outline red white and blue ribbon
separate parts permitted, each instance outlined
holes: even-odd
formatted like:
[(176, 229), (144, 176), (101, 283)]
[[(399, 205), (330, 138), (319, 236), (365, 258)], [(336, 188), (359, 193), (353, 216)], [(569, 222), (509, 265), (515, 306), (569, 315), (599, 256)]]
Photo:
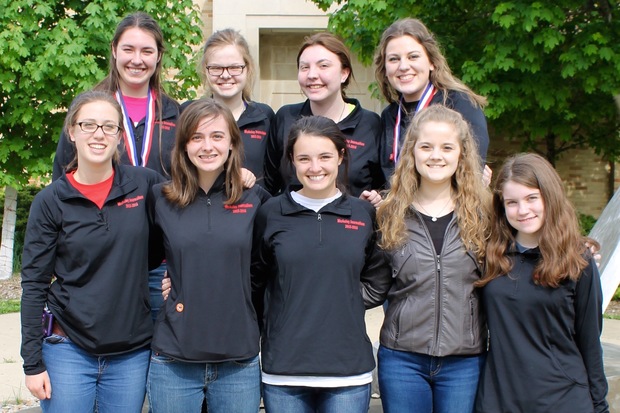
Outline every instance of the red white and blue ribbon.
[(132, 165), (137, 166), (145, 166), (148, 160), (152, 144), (152, 140), (155, 122), (155, 93), (148, 89), (147, 96), (147, 107), (141, 154), (138, 157), (133, 129), (133, 124), (126, 108), (120, 90), (116, 92), (116, 98), (120, 105), (122, 110), (124, 131), (125, 137), (124, 141), (128, 156)]
[[(398, 161), (400, 154), (400, 127), (402, 115), (403, 98), (402, 95), (399, 101), (397, 116), (394, 129), (394, 133), (393, 152), (391, 156), (391, 159), (396, 165)], [(437, 91), (431, 82), (429, 82), (424, 91), (416, 107), (415, 113), (416, 113), (430, 105), (430, 103)]]

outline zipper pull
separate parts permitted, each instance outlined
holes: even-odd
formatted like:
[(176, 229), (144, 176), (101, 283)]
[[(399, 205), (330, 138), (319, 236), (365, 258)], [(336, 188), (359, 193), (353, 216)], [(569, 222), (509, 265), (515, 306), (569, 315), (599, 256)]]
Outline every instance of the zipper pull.
[(440, 259), (441, 259), (440, 255), (438, 255), (436, 256), (437, 264), (437, 270), (440, 271), (441, 271), (441, 266)]
[(318, 221), (322, 221), (322, 218), (320, 213), (317, 214), (317, 219)]

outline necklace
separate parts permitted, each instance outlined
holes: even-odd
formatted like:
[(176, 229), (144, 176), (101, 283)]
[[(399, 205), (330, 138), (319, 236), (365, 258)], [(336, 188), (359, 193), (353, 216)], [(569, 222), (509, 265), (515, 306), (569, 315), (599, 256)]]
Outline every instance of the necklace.
[(340, 123), (338, 122), (342, 121), (345, 112), (346, 106), (347, 108), (347, 103), (343, 101), (343, 107), (339, 117), (336, 123)]
[(452, 199), (451, 195), (445, 205), (441, 208), (436, 215), (433, 215), (429, 213), (428, 212), (419, 201), (420, 200), (416, 200), (417, 203), (425, 214), (428, 216), (430, 216), (432, 221), (436, 222), (438, 218), (452, 200)]

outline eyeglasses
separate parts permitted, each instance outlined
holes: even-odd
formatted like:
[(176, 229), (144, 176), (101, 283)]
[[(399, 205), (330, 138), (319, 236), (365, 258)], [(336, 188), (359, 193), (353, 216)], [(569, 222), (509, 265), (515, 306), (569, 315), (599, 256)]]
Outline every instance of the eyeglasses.
[(91, 122), (78, 122), (77, 124), (83, 132), (88, 133), (95, 133), (100, 127), (105, 135), (116, 135), (121, 131), (121, 127), (113, 124), (107, 124), (101, 125)]
[(221, 76), (225, 69), (230, 76), (237, 76), (242, 74), (246, 66), (244, 65), (233, 65), (225, 67), (219, 66), (206, 66), (209, 75), (216, 76)]

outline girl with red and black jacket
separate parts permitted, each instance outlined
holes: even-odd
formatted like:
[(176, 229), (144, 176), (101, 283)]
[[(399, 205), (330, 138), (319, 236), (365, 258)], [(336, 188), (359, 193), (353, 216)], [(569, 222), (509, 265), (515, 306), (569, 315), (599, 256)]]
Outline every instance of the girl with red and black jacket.
[[(22, 262), (22, 354), (27, 388), (40, 399), (43, 412), (92, 411), (96, 407), (99, 412), (140, 412), (144, 398), (152, 333), (148, 288), (148, 247), (151, 227), (148, 215), (149, 191), (152, 186), (162, 181), (163, 177), (151, 170), (118, 164), (118, 147), (122, 132), (122, 114), (118, 104), (110, 94), (102, 92), (86, 92), (75, 99), (67, 114), (64, 130), (76, 152), (76, 166), (37, 194), (32, 205), (27, 227)], [(41, 318), (45, 306), (55, 318), (44, 335), (41, 328)]]

